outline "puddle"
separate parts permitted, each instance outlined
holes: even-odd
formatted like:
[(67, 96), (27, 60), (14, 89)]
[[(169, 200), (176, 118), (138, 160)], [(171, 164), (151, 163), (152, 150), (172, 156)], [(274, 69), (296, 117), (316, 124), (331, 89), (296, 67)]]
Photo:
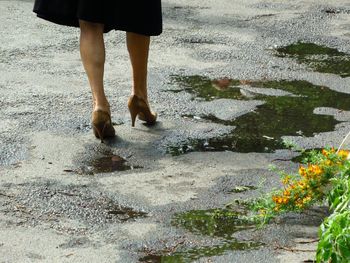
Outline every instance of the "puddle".
[(263, 244), (256, 242), (249, 242), (251, 241), (244, 242), (240, 242), (234, 241), (236, 242), (227, 242), (221, 245), (207, 246), (180, 251), (175, 252), (169, 255), (153, 254), (148, 255), (139, 259), (139, 262), (150, 263), (181, 263), (192, 262), (201, 258), (206, 257), (219, 256), (224, 254), (229, 251), (238, 250), (244, 250), (255, 249), (261, 246)]
[(226, 240), (235, 240), (232, 236), (235, 232), (243, 230), (256, 228), (254, 223), (241, 219), (242, 213), (233, 212), (232, 210), (218, 209), (211, 209), (209, 210), (195, 210), (175, 215), (172, 222), (173, 225), (180, 226), (194, 233), (215, 237), (223, 238)]
[(298, 63), (306, 64), (315, 71), (323, 73), (329, 73), (336, 74), (344, 78), (350, 76), (350, 54), (345, 53), (341, 52), (336, 49), (323, 46), (312, 43), (305, 43), (299, 42), (285, 47), (277, 48), (278, 56), (283, 57), (291, 57), (297, 59)]
[[(178, 155), (195, 151), (224, 151), (247, 152), (273, 152), (277, 149), (286, 149), (281, 136), (303, 136), (310, 137), (317, 133), (333, 131), (336, 124), (341, 123), (332, 117), (334, 116), (314, 114), (314, 109), (318, 107), (329, 107), (341, 110), (350, 110), (350, 95), (331, 90), (327, 87), (314, 85), (306, 81), (283, 81), (247, 81), (243, 82), (254, 88), (275, 89), (286, 91), (295, 95), (274, 96), (259, 94), (254, 94), (254, 99), (264, 100), (265, 104), (257, 106), (256, 110), (250, 112), (235, 119), (227, 121), (221, 120), (214, 116), (200, 116), (193, 119), (196, 121), (207, 121), (236, 127), (231, 133), (220, 137), (205, 139), (190, 139), (173, 145), (169, 145), (167, 151), (173, 155)], [(221, 98), (244, 99), (241, 95), (237, 95), (235, 86), (238, 82), (234, 80), (227, 80), (226, 84), (227, 88), (222, 93), (211, 84), (214, 82), (205, 77), (194, 76), (192, 77), (183, 77), (177, 79), (179, 86), (183, 87), (188, 92), (193, 85), (191, 92), (194, 96), (210, 100)]]
[(207, 101), (222, 98), (241, 99), (247, 99), (236, 86), (240, 85), (240, 81), (226, 78), (214, 80), (212, 80), (209, 78), (197, 75), (192, 76), (173, 76), (172, 79), (181, 85), (182, 89), (178, 90), (169, 90), (173, 92), (178, 92), (185, 91), (194, 95), (193, 99), (197, 98), (201, 98)]
[(250, 229), (254, 229), (256, 226), (250, 222), (244, 220), (239, 217), (242, 214), (223, 209), (212, 209), (208, 210), (195, 210), (178, 214), (173, 219), (172, 224), (186, 229), (193, 233), (208, 236), (220, 238), (222, 241), (219, 245), (197, 247), (185, 249), (183, 248), (179, 249), (174, 252), (170, 252), (162, 251), (149, 254), (138, 261), (142, 262), (190, 262), (205, 257), (222, 255), (230, 251), (241, 250), (255, 249), (263, 245), (262, 243), (251, 241), (239, 241), (233, 237), (233, 234), (238, 231)]
[(91, 161), (91, 165), (93, 168), (93, 172), (96, 173), (107, 173), (117, 171), (123, 171), (137, 169), (142, 168), (139, 166), (135, 166), (129, 165), (127, 161), (121, 157), (116, 155), (110, 155), (108, 156), (102, 157), (95, 160)]
[[(136, 165), (132, 165), (126, 160), (120, 156), (114, 154), (110, 151), (105, 151), (107, 152), (98, 153), (93, 156), (87, 156), (85, 161), (82, 162), (83, 164), (78, 165), (78, 168), (73, 170), (69, 169), (63, 170), (66, 172), (74, 172), (79, 174), (88, 175), (93, 175), (99, 173), (109, 173), (119, 171), (124, 171), (143, 168), (143, 167)], [(77, 160), (77, 162), (81, 162)]]

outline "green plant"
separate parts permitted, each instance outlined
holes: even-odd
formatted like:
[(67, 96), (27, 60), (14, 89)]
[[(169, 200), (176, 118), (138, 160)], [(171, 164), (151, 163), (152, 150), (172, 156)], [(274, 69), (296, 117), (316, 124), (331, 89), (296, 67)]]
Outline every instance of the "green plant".
[[(277, 189), (251, 202), (245, 202), (245, 206), (251, 209), (253, 213), (250, 217), (252, 221), (260, 223), (261, 226), (280, 214), (291, 211), (300, 212), (314, 204), (327, 201), (332, 212), (330, 216), (324, 220), (319, 232), (320, 238), (318, 245), (316, 258), (317, 262), (345, 263), (350, 262), (350, 162), (347, 158), (350, 151), (342, 150), (335, 151), (334, 147), (319, 151), (310, 151), (299, 167), (298, 173), (293, 174), (289, 174), (283, 171), (278, 171), (281, 176), (282, 189)], [(274, 167), (272, 167), (273, 172), (278, 170)]]
[(316, 258), (317, 262), (330, 262), (334, 263), (339, 262), (341, 263), (350, 262), (350, 184), (350, 162), (347, 161), (342, 164), (341, 170), (337, 176), (331, 180), (332, 184), (332, 187), (328, 194), (327, 200), (333, 212), (323, 223), (320, 228), (320, 239), (318, 246)]

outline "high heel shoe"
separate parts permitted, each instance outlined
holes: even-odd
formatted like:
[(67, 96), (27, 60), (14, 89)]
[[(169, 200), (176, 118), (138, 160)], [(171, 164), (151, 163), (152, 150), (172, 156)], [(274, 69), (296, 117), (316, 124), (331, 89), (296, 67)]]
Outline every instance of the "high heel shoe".
[(135, 120), (137, 116), (140, 120), (144, 121), (148, 124), (151, 125), (155, 123), (157, 118), (157, 113), (151, 111), (147, 103), (141, 98), (135, 95), (133, 95), (129, 97), (128, 103), (128, 107), (131, 115), (132, 123), (132, 127), (136, 126), (135, 125)]
[(105, 137), (106, 138), (113, 137), (115, 136), (115, 130), (112, 124), (111, 118), (109, 113), (105, 111), (99, 110), (97, 110), (92, 112), (92, 126), (95, 137), (101, 139), (101, 142), (103, 142)]

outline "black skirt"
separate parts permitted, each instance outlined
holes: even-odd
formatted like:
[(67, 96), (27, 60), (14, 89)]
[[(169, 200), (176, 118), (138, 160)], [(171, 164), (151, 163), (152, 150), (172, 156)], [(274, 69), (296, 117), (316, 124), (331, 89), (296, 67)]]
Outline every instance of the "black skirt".
[(113, 29), (137, 33), (149, 36), (160, 35), (162, 31), (162, 21), (161, 0), (74, 0), (35, 0), (34, 9), (33, 11), (41, 18), (62, 25), (79, 27), (79, 19), (91, 22), (100, 23), (104, 24), (104, 31), (108, 32)]

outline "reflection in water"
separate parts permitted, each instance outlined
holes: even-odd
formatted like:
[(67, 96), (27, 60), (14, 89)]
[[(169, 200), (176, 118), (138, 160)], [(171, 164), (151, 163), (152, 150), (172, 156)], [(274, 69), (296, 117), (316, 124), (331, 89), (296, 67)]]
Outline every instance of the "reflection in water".
[(173, 225), (182, 227), (192, 232), (197, 234), (215, 237), (221, 240), (220, 244), (209, 246), (198, 247), (186, 249), (179, 249), (173, 252), (160, 251), (156, 253), (152, 253), (140, 259), (139, 262), (150, 262), (154, 263), (163, 262), (169, 263), (174, 262), (191, 262), (199, 259), (203, 257), (208, 257), (222, 255), (230, 251), (241, 250), (256, 249), (263, 245), (262, 243), (251, 241), (239, 241), (233, 237), (233, 234), (238, 231), (246, 230), (255, 228), (255, 224), (250, 221), (244, 220), (239, 217), (241, 214), (229, 210), (221, 209), (212, 209), (208, 210), (195, 210), (175, 215), (172, 222)]
[(182, 251), (178, 251), (171, 253), (161, 252), (154, 254), (150, 254), (146, 256), (139, 259), (139, 262), (150, 263), (189, 263), (204, 257), (220, 256), (230, 251), (238, 250), (242, 250), (257, 249), (264, 244), (256, 242), (249, 241), (243, 242), (233, 241), (229, 241), (231, 242), (226, 242), (220, 245), (206, 246), (190, 249)]
[(242, 215), (231, 210), (219, 209), (212, 209), (208, 210), (195, 210), (182, 213), (175, 215), (172, 221), (173, 225), (185, 228), (185, 229), (196, 234), (209, 236), (219, 238), (221, 241), (218, 245), (176, 249), (176, 252), (162, 251), (151, 253), (138, 260), (141, 262), (165, 262), (169, 263), (174, 262), (191, 262), (199, 259), (203, 257), (209, 257), (222, 255), (230, 251), (239, 250), (257, 249), (263, 245), (262, 243), (251, 241), (239, 241), (233, 237), (233, 234), (238, 231), (246, 230), (255, 228), (255, 225), (250, 221), (241, 219), (240, 215)]
[(209, 78), (197, 75), (193, 76), (173, 76), (173, 81), (179, 84), (182, 88), (181, 90), (177, 90), (178, 92), (183, 90), (205, 100), (209, 101), (215, 99), (223, 98), (242, 99), (246, 99), (244, 95), (241, 94), (240, 89), (235, 86), (240, 85), (240, 81), (226, 78), (214, 80), (209, 79)]
[(98, 159), (92, 161), (91, 164), (95, 173), (105, 173), (117, 171), (125, 171), (140, 168), (142, 167), (129, 165), (126, 160), (119, 156), (115, 155), (108, 155), (110, 156), (105, 156)]
[[(115, 155), (109, 150), (105, 150), (107, 151), (98, 152), (92, 155), (90, 153), (86, 158), (86, 159), (82, 161), (80, 160), (78, 161), (80, 164), (78, 168), (73, 170), (63, 170), (66, 172), (75, 172), (79, 174), (90, 175), (101, 173), (109, 173), (119, 171), (124, 171), (143, 168), (141, 166), (133, 165), (123, 158), (117, 155)], [(95, 151), (96, 150), (90, 150)]]
[(173, 225), (180, 226), (194, 233), (216, 237), (220, 237), (226, 240), (235, 240), (232, 235), (238, 231), (255, 228), (255, 224), (250, 221), (242, 219), (242, 214), (231, 210), (219, 209), (211, 209), (207, 210), (196, 210), (190, 211), (183, 213), (177, 214), (172, 221)]
[(174, 155), (178, 155), (193, 151), (224, 151), (247, 152), (272, 152), (277, 149), (281, 149), (285, 148), (282, 138), (282, 136), (312, 136), (316, 133), (334, 131), (335, 125), (339, 123), (333, 116), (314, 114), (314, 109), (318, 107), (329, 107), (341, 110), (350, 110), (350, 95), (332, 90), (324, 86), (318, 86), (306, 81), (288, 81), (284, 80), (280, 81), (243, 81), (230, 80), (231, 86), (223, 91), (213, 87), (213, 81), (206, 77), (194, 76), (179, 77), (178, 75), (174, 80), (187, 91), (191, 92), (195, 97), (206, 100), (213, 100), (221, 98), (226, 98), (238, 100), (248, 100), (239, 90), (238, 85), (242, 83), (258, 89), (262, 88), (277, 89), (286, 91), (295, 95), (273, 96), (263, 95), (258, 93), (254, 94), (254, 99), (264, 100), (265, 104), (257, 106), (256, 110), (252, 111), (233, 120), (225, 121), (211, 115), (205, 116), (201, 116), (202, 121), (208, 121), (236, 127), (232, 133), (217, 138), (201, 139), (190, 138), (183, 142), (168, 146), (168, 152)]

